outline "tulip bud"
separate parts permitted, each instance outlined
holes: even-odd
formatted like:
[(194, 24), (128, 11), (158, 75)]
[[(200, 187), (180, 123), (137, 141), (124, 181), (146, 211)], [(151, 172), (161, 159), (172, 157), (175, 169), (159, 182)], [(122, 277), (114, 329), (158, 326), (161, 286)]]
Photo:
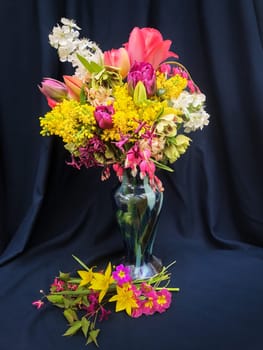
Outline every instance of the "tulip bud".
[(40, 90), (46, 97), (49, 105), (52, 109), (58, 102), (60, 102), (68, 96), (68, 90), (65, 84), (57, 80), (50, 78), (44, 78), (44, 79), (39, 87)]
[(65, 75), (64, 74), (63, 78), (66, 85), (69, 91), (70, 97), (72, 97), (74, 99), (79, 100), (83, 84), (83, 82), (79, 79), (77, 77)]
[(135, 89), (136, 85), (140, 81), (144, 84), (147, 94), (148, 98), (149, 97), (155, 94), (156, 90), (156, 75), (154, 70), (151, 64), (143, 62), (139, 63), (135, 63), (132, 67), (128, 75), (127, 80), (130, 94), (132, 94), (132, 89)]

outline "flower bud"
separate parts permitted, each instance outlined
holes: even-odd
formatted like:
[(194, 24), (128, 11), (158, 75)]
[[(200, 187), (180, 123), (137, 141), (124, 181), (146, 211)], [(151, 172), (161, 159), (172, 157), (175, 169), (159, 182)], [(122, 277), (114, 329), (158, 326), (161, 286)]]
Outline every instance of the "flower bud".
[(94, 112), (94, 115), (96, 120), (98, 124), (101, 129), (108, 129), (112, 128), (113, 124), (112, 120), (112, 116), (114, 113), (115, 112), (113, 106), (111, 105), (106, 106), (102, 105), (98, 106), (97, 106)]
[(65, 98), (68, 96), (68, 90), (65, 84), (57, 80), (50, 78), (44, 78), (44, 79), (39, 87), (40, 91), (46, 96), (49, 106), (52, 108), (59, 102), (60, 102)]
[(154, 70), (151, 64), (143, 62), (138, 63), (136, 62), (132, 67), (128, 75), (127, 79), (129, 91), (131, 95), (132, 95), (135, 88), (138, 82), (140, 81), (144, 84), (146, 91), (148, 97), (149, 97), (155, 94), (156, 90), (156, 75)]

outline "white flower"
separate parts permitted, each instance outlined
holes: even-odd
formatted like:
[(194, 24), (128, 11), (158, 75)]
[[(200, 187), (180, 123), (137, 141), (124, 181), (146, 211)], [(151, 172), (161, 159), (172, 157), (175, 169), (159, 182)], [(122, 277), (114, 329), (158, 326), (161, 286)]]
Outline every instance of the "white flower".
[(53, 28), (52, 32), (49, 36), (49, 42), (51, 46), (57, 49), (59, 58), (61, 62), (70, 62), (75, 69), (75, 75), (81, 79), (84, 79), (87, 73), (85, 68), (79, 60), (77, 54), (83, 57), (89, 62), (93, 61), (99, 65), (103, 65), (103, 53), (97, 44), (88, 39), (84, 38), (79, 39), (79, 33), (78, 29), (80, 29), (73, 20), (70, 20), (66, 18), (61, 19), (62, 26), (58, 25)]
[(65, 25), (65, 26), (69, 26), (69, 27), (78, 29), (79, 30), (82, 28), (78, 27), (74, 20), (70, 20), (66, 18), (62, 17), (64, 18), (61, 18), (61, 23)]
[(184, 123), (184, 132), (189, 133), (198, 129), (203, 129), (203, 127), (209, 124), (209, 115), (204, 109), (200, 109), (199, 111), (191, 113), (188, 114), (189, 119), (188, 121)]

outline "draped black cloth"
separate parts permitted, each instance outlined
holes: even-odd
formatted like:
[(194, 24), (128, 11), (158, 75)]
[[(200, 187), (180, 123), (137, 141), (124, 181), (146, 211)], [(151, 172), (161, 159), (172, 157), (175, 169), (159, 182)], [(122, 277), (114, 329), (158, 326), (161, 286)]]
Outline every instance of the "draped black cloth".
[(172, 47), (207, 97), (207, 110), (211, 116), (210, 125), (192, 135), (191, 147), (174, 165), (174, 173), (161, 172), (160, 177), (165, 186), (164, 201), (154, 251), (166, 265), (176, 259), (176, 264), (172, 269), (172, 285), (180, 288), (180, 292), (173, 295), (172, 307), (165, 313), (137, 319), (130, 318), (124, 313), (113, 313), (109, 320), (100, 324), (101, 334), (98, 339), (101, 349), (120, 349), (211, 350), (260, 350), (263, 346), (263, 172), (262, 163), (263, 141), (263, 4), (262, 0), (151, 0), (116, 0), (112, 1), (92, 0), (30, 0), (1, 1), (0, 8), (1, 44), (0, 132), (0, 350), (86, 349), (84, 338), (79, 335), (69, 338), (61, 336), (67, 328), (66, 321), (59, 310), (49, 305), (36, 311), (30, 303), (40, 297), (39, 289), (47, 290), (59, 271), (70, 272), (79, 268), (70, 255), (75, 255), (90, 265), (102, 265), (122, 254), (122, 245), (112, 204), (112, 191), (118, 183), (114, 175), (106, 182), (100, 181), (100, 169), (77, 170), (67, 165), (68, 155), (59, 139), (40, 137), (39, 117), (49, 109), (37, 86), (45, 76), (61, 80), (63, 74), (72, 72), (69, 66), (60, 63), (56, 51), (48, 43), (48, 35), (61, 17), (74, 18), (82, 29), (81, 34), (98, 43), (103, 50), (120, 47), (126, 41), (132, 28), (150, 26), (159, 29), (164, 37), (173, 41)]

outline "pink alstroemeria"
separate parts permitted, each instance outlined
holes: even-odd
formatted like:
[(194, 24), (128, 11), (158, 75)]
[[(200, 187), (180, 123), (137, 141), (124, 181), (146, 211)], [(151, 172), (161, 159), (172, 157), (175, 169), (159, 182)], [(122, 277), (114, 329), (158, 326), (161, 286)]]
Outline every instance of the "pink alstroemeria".
[(37, 309), (40, 309), (44, 304), (45, 303), (41, 300), (38, 300), (31, 303), (33, 304), (31, 305), (36, 306)]
[(118, 49), (113, 49), (104, 52), (104, 64), (110, 66), (114, 67), (119, 68), (119, 72), (123, 79), (126, 78), (130, 68), (130, 61), (128, 53), (126, 49), (124, 48), (120, 48)]
[(68, 96), (68, 90), (65, 84), (55, 79), (49, 78), (44, 78), (41, 84), (41, 86), (38, 86), (40, 90), (45, 96), (47, 99), (49, 107), (53, 108), (56, 104), (60, 102)]
[(151, 28), (141, 28), (135, 27), (130, 34), (128, 42), (123, 45), (127, 50), (129, 54), (131, 66), (136, 62), (147, 62), (152, 64), (153, 68), (157, 69), (158, 65), (165, 60), (170, 57), (178, 58), (178, 55), (173, 52), (169, 50), (172, 43), (171, 40), (163, 40), (163, 36), (157, 29)]

